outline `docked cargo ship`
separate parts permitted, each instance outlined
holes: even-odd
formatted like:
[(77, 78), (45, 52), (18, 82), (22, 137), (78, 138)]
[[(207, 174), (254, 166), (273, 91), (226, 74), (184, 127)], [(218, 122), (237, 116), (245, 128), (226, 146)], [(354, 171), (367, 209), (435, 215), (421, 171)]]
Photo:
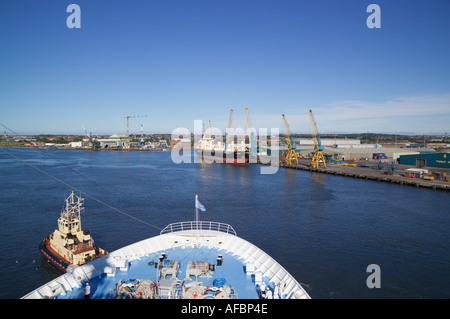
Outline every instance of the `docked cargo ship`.
[(40, 243), (39, 248), (41, 254), (48, 263), (60, 272), (65, 273), (70, 269), (82, 265), (99, 257), (106, 255), (106, 251), (96, 246), (93, 239), (88, 230), (82, 230), (81, 225), (81, 213), (84, 208), (84, 198), (75, 195), (72, 189), (71, 193), (65, 200), (65, 206), (58, 220), (58, 229), (48, 236)]
[(24, 299), (79, 299), (87, 297), (95, 299), (257, 299), (263, 298), (284, 299), (310, 299), (309, 295), (293, 276), (269, 255), (253, 244), (239, 237), (231, 225), (208, 221), (200, 221), (199, 212), (207, 210), (195, 197), (195, 220), (170, 224), (161, 230), (160, 234), (124, 247), (73, 269), (22, 297)]
[(213, 139), (209, 137), (203, 137), (194, 147), (195, 154), (210, 163), (214, 162), (218, 163), (237, 164), (244, 165), (248, 163), (249, 159), (249, 151), (248, 147), (246, 147), (244, 141), (240, 144), (229, 143), (224, 145), (220, 141), (216, 144), (213, 143)]

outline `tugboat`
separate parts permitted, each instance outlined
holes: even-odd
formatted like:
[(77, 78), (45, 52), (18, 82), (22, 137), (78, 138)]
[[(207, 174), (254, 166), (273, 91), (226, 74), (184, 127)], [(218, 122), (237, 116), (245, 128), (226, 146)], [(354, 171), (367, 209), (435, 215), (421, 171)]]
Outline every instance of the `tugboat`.
[(65, 206), (58, 221), (58, 229), (44, 239), (39, 245), (39, 249), (44, 258), (49, 264), (62, 273), (66, 273), (69, 269), (77, 267), (104, 255), (108, 254), (108, 252), (96, 246), (88, 230), (82, 230), (81, 225), (81, 213), (84, 209), (84, 198), (75, 195), (72, 189), (71, 194), (65, 200)]

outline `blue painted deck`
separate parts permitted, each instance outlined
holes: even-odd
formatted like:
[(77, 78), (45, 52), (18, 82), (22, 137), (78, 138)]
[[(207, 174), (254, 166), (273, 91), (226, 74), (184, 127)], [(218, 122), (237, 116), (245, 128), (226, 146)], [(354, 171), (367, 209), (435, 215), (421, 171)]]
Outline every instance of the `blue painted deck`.
[[(89, 282), (91, 289), (91, 299), (105, 299), (110, 298), (110, 292), (120, 280), (125, 281), (132, 279), (147, 279), (157, 282), (157, 268), (153, 265), (148, 264), (152, 261), (157, 263), (159, 256), (163, 253), (167, 254), (167, 259), (174, 261), (178, 260), (180, 264), (180, 270), (177, 276), (178, 280), (184, 280), (186, 276), (186, 268), (189, 261), (207, 261), (212, 264), (216, 265), (215, 270), (211, 272), (211, 277), (207, 278), (198, 277), (204, 286), (213, 286), (214, 279), (219, 278), (224, 278), (227, 285), (231, 286), (237, 294), (238, 299), (259, 299), (259, 288), (255, 286), (254, 278), (245, 273), (245, 266), (242, 260), (224, 250), (203, 246), (199, 248), (175, 248), (156, 252), (131, 261), (128, 271), (120, 271), (114, 276), (107, 276), (103, 274), (99, 277), (92, 278)], [(84, 298), (84, 284), (83, 286), (72, 290), (63, 295), (58, 296), (58, 299), (63, 299)], [(221, 266), (216, 266), (218, 254), (223, 256), (223, 262)], [(268, 282), (268, 278), (263, 278), (267, 286), (272, 287)]]

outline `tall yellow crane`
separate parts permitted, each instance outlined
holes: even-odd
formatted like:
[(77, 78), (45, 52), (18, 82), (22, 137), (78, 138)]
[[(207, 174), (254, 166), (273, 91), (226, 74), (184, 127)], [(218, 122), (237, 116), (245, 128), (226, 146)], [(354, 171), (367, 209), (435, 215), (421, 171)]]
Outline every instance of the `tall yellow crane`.
[(211, 138), (212, 138), (211, 129), (211, 120), (209, 120), (209, 132), (208, 137)]
[(292, 139), (292, 137), (290, 129), (288, 123), (284, 114), (282, 114), (282, 116), (284, 124), (286, 137), (286, 141), (288, 146), (288, 149), (285, 161), (286, 165), (291, 166), (289, 165), (295, 164), (293, 163), (298, 164), (298, 159), (296, 155), (295, 150), (296, 146)]
[(251, 130), (250, 120), (248, 111), (248, 107), (245, 107), (246, 113), (246, 121), (248, 134), (250, 146), (250, 153), (253, 157), (255, 154), (255, 138), (253, 130)]
[(147, 117), (147, 115), (131, 115), (133, 116), (128, 115), (126, 116), (121, 117), (121, 119), (126, 118), (127, 120), (127, 134), (129, 137), (129, 119), (132, 118)]
[(347, 136), (345, 136), (347, 147), (348, 148), (350, 148), (350, 146)]
[(231, 138), (230, 137), (230, 132), (232, 124), (232, 117), (233, 109), (231, 109), (230, 112), (230, 117), (228, 126), (226, 130), (225, 146), (225, 150), (227, 150), (228, 149), (228, 145)]
[(324, 156), (322, 152), (324, 148), (321, 144), (321, 141), (315, 121), (311, 110), (309, 110), (310, 117), (311, 123), (312, 135), (314, 146), (315, 153), (314, 154), (311, 165), (312, 167), (317, 169), (320, 168), (326, 168), (326, 164)]

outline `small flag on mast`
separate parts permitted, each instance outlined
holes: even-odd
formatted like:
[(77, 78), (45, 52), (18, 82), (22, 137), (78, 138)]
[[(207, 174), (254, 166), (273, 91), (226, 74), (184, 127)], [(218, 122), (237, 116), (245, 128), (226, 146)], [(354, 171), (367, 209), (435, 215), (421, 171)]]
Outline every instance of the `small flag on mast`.
[(204, 212), (205, 210), (206, 212), (206, 209), (199, 201), (196, 195), (196, 208), (199, 209)]

